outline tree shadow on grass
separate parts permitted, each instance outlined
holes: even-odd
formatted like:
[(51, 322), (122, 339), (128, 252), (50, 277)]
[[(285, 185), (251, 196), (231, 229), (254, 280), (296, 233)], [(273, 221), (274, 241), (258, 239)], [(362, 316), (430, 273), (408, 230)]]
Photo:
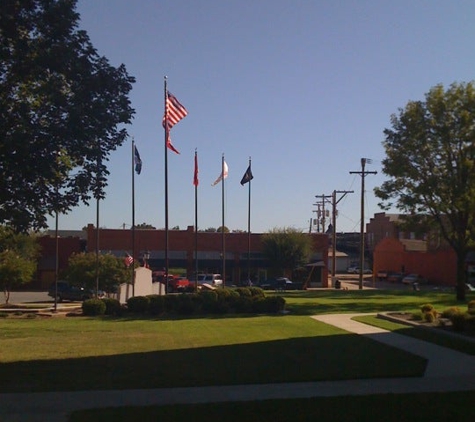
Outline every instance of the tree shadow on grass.
[(426, 360), (408, 353), (353, 334), (308, 337), (211, 347), (90, 357), (67, 359), (25, 361), (1, 364), (0, 392), (75, 391), (86, 390), (188, 387), (215, 385), (277, 383), (353, 379), (421, 376), (425, 370)]

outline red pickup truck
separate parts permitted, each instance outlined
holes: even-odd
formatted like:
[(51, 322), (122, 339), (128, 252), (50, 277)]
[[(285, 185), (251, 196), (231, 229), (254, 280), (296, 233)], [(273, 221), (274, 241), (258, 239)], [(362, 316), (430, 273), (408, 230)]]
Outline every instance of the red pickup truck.
[(189, 280), (185, 277), (181, 276), (171, 276), (169, 277), (168, 286), (169, 292), (182, 292), (187, 290), (192, 287), (192, 285)]

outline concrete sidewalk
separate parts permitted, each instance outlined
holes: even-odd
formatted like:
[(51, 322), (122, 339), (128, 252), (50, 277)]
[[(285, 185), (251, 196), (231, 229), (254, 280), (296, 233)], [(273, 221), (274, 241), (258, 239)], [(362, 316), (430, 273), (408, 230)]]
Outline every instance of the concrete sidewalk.
[(320, 315), (312, 318), (354, 333), (367, 336), (374, 340), (405, 350), (424, 357), (429, 361), (425, 376), (420, 378), (363, 379), (359, 380), (251, 385), (139, 390), (64, 392), (58, 392), (23, 394), (0, 394), (0, 422), (66, 422), (71, 411), (83, 409), (134, 405), (139, 406), (190, 403), (200, 403), (295, 398), (361, 395), (392, 393), (398, 394), (409, 393), (475, 390), (475, 357), (350, 320), (354, 315), (343, 315)]

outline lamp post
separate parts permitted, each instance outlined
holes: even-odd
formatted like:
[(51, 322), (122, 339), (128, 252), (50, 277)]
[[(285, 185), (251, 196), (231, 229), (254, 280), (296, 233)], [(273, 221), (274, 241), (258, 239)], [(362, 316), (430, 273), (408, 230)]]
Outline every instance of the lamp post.
[(143, 253), (143, 257), (144, 265), (143, 265), (145, 268), (149, 268), (148, 261), (150, 257), (150, 250), (149, 252), (148, 250)]

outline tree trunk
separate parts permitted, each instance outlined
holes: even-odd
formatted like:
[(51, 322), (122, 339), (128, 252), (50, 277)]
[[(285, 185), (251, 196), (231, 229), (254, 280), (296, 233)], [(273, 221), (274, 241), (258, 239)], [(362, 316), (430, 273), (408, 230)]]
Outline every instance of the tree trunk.
[(457, 301), (465, 301), (466, 297), (466, 290), (467, 274), (465, 266), (466, 256), (466, 250), (456, 250), (457, 258), (457, 276), (456, 293), (456, 297)]

